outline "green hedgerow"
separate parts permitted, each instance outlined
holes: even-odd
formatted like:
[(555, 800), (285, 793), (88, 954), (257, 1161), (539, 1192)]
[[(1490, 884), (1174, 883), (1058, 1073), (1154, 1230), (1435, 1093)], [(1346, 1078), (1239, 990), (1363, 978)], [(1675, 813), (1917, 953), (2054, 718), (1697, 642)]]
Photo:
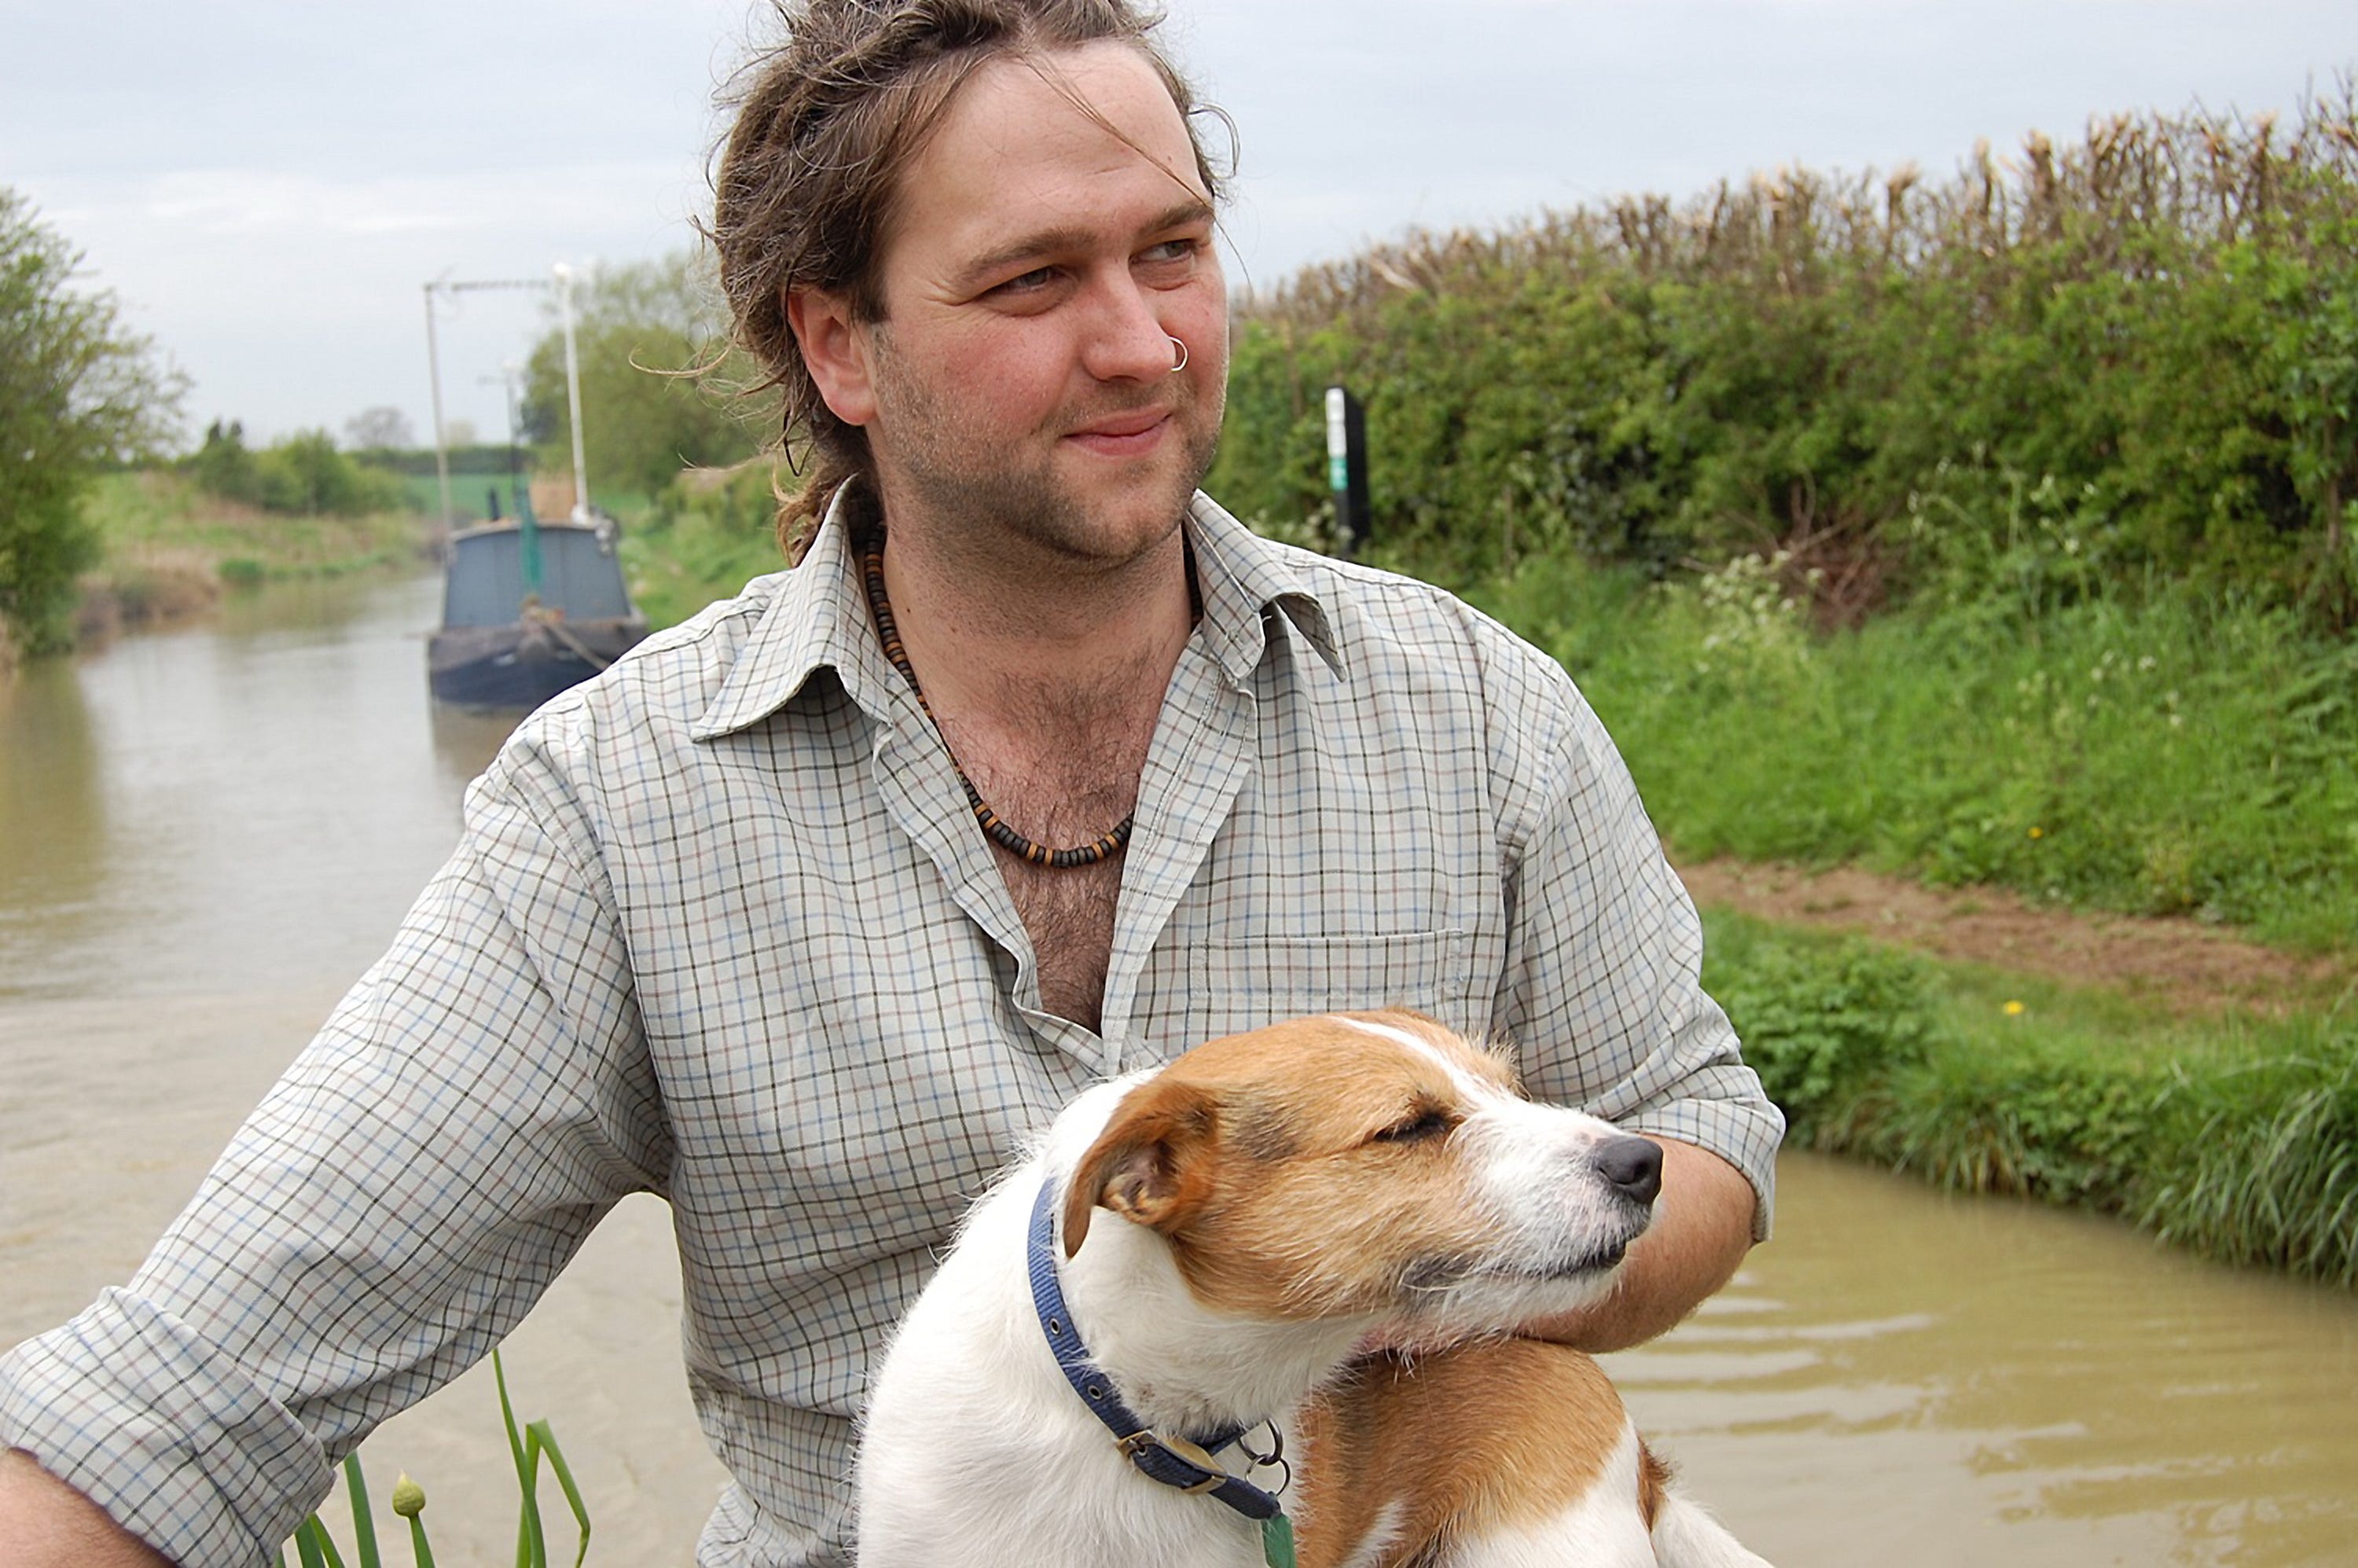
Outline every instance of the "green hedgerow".
[(1853, 938), (1833, 939), (1715, 914), (1707, 918), (1706, 984), (1725, 1007), (1767, 1090), (1787, 1113), (1795, 1143), (1909, 1169), (1950, 1190), (2031, 1198), (2123, 1216), (2165, 1239), (2232, 1262), (2276, 1268), (2346, 1287), (2358, 1286), (2358, 1022), (2337, 1011), (2276, 1022), (2241, 1016), (2142, 1029), (2118, 1016), (2124, 1002), (2098, 1006), (2057, 993), (2039, 1006), (1992, 1005), (1987, 979)]
[(1821, 1147), (1847, 1141), (1865, 1103), (1876, 1098), (1899, 1069), (1920, 1063), (1944, 1036), (1927, 989), (1928, 970), (1920, 960), (1855, 939), (1833, 943), (1753, 928), (1716, 928), (1704, 981), (1729, 1014), (1744, 1044), (1745, 1055), (1788, 1119), (1790, 1138)]

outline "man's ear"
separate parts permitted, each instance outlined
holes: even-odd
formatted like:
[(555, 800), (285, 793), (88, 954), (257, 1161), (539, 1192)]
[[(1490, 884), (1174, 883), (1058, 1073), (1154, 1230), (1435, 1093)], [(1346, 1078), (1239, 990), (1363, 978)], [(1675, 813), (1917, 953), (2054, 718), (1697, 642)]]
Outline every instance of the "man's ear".
[(830, 411), (847, 426), (865, 427), (876, 414), (867, 333), (854, 321), (849, 297), (827, 290), (790, 290), (785, 298), (786, 315), (808, 372)]
[(1064, 1199), (1064, 1252), (1068, 1259), (1076, 1252), (1087, 1232), (1093, 1208), (1101, 1206), (1130, 1220), (1169, 1235), (1195, 1215), (1212, 1189), (1217, 1112), (1208, 1091), (1197, 1086), (1168, 1081), (1142, 1085), (1123, 1099), (1111, 1122), (1076, 1164)]

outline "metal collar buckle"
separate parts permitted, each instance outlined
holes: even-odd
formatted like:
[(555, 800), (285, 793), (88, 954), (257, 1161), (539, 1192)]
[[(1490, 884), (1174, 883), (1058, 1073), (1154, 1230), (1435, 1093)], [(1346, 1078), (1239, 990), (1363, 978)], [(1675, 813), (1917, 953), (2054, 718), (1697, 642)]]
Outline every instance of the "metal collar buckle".
[(1156, 1449), (1205, 1474), (1203, 1480), (1176, 1488), (1192, 1495), (1214, 1491), (1234, 1478), (1205, 1448), (1184, 1438), (1166, 1437), (1145, 1428), (1116, 1440), (1116, 1446), (1136, 1465), (1141, 1453)]

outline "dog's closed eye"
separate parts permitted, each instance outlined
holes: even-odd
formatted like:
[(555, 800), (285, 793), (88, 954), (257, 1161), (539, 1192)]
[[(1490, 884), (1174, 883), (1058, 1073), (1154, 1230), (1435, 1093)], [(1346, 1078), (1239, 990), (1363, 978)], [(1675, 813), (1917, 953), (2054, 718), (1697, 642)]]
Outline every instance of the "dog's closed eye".
[(1455, 1120), (1439, 1108), (1426, 1108), (1414, 1112), (1402, 1120), (1374, 1134), (1370, 1141), (1380, 1143), (1412, 1143), (1444, 1138), (1455, 1128)]

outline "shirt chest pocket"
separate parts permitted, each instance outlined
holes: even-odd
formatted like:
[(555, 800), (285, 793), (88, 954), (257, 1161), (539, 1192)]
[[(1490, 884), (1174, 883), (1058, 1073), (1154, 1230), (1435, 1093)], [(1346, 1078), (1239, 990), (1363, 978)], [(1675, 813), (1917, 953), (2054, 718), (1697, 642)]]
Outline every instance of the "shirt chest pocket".
[(1454, 928), (1410, 933), (1194, 942), (1167, 957), (1140, 1022), (1143, 1060), (1165, 1058), (1197, 1043), (1306, 1014), (1405, 1007), (1430, 1015), (1463, 1033), (1479, 1033), (1490, 1016), (1488, 989), (1473, 971), (1474, 934)]

